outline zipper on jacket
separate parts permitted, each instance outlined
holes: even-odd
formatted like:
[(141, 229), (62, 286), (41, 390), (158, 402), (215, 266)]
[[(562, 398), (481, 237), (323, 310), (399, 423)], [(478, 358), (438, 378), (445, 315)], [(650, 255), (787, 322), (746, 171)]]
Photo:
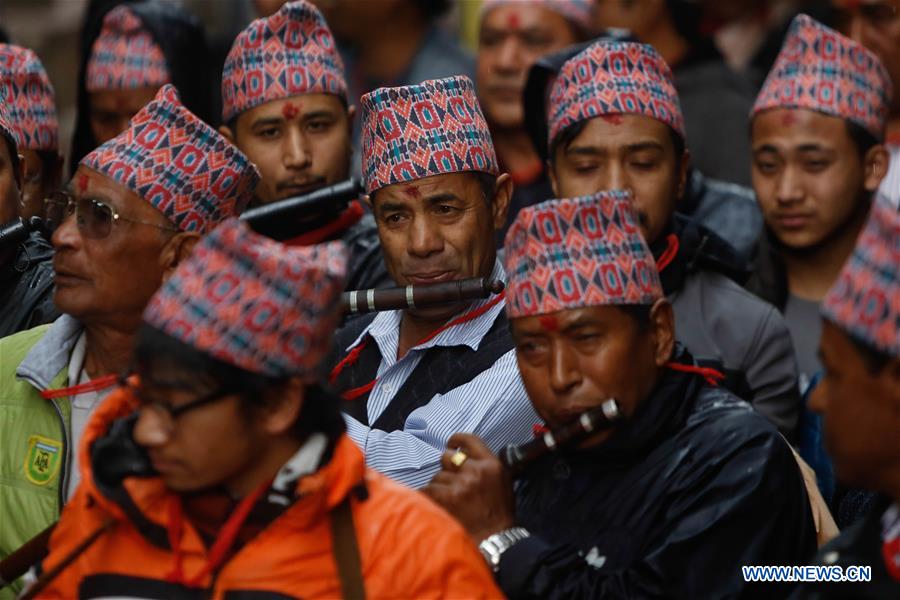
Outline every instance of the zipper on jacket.
[(57, 414), (61, 426), (63, 451), (62, 464), (60, 468), (60, 480), (58, 498), (58, 510), (60, 514), (63, 508), (67, 486), (69, 459), (69, 452), (68, 433), (64, 417), (60, 408), (56, 400), (52, 400), (51, 402)]

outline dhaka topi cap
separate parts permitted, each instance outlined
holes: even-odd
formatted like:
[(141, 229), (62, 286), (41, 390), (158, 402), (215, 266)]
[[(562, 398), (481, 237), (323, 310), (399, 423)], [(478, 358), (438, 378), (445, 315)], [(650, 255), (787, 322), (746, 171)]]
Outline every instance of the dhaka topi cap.
[(212, 357), (250, 372), (277, 378), (314, 373), (328, 350), (339, 318), (338, 301), (344, 287), (347, 265), (347, 249), (341, 241), (302, 247), (290, 247), (255, 233), (244, 223), (231, 218), (199, 242), (188, 259), (181, 264), (151, 300), (144, 314), (144, 321), (156, 329)]
[(853, 122), (864, 128), (878, 140), (883, 140), (892, 97), (892, 83), (889, 75), (878, 57), (860, 44), (825, 26), (805, 14), (800, 14), (793, 20), (780, 52), (754, 104), (752, 116), (769, 109), (779, 108), (812, 110)]
[(821, 304), (824, 317), (845, 331), (853, 338), (876, 350), (896, 358), (900, 356), (900, 212), (885, 197), (878, 197), (874, 202), (867, 222), (858, 239), (855, 247), (839, 276)]
[(684, 119), (671, 70), (660, 54), (650, 45), (633, 42), (611, 41), (598, 41), (565, 62), (552, 86), (548, 103), (548, 115), (549, 143), (551, 144), (563, 130), (577, 123), (596, 117), (613, 114), (631, 114), (649, 117), (667, 125), (685, 139)]
[(322, 14), (307, 0), (286, 3), (273, 15), (255, 20), (237, 36), (225, 61), (222, 83), (223, 109), (223, 121), (228, 122), (245, 111), (268, 102), (305, 94), (318, 93), (335, 95), (347, 101), (347, 87), (342, 60), (331, 32)]
[(58, 121), (53, 87), (41, 62), (34, 52), (29, 49), (9, 44), (0, 44), (0, 85), (3, 89), (4, 103), (10, 119), (10, 124), (20, 149), (57, 152), (59, 148)]
[(456, 76), (395, 88), (380, 88), (362, 97), (362, 154), (363, 182), (367, 194), (389, 185), (411, 181), (442, 174), (475, 171), (498, 175), (499, 169), (490, 132), (475, 94), (474, 83), (466, 76)]
[[(125, 90), (146, 87), (158, 87), (171, 82), (171, 78), (165, 57), (161, 49), (138, 16), (127, 5), (119, 5), (108, 12), (104, 18), (101, 31), (93, 44), (87, 65), (85, 84), (88, 92), (97, 92), (109, 90)], [(183, 59), (190, 60), (190, 56)]]
[(606, 305), (650, 305), (664, 296), (655, 260), (640, 231), (639, 220), (634, 210), (630, 193), (623, 191), (608, 191), (578, 198), (549, 200), (520, 210), (505, 239), (505, 268), (508, 278), (506, 289), (506, 310), (509, 318), (539, 315), (569, 309)]
[(124, 132), (100, 146), (82, 159), (80, 165), (91, 169), (132, 190), (162, 213), (181, 230), (206, 234), (223, 220), (241, 213), (250, 201), (260, 177), (256, 168), (244, 154), (219, 133), (184, 107), (174, 87), (168, 84), (159, 90), (155, 98), (135, 115)]

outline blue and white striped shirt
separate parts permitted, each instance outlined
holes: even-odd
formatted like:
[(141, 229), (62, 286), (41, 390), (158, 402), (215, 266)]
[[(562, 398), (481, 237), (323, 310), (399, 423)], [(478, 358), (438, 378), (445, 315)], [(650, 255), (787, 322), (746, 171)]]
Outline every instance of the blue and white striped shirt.
[[(460, 431), (478, 435), (495, 453), (511, 443), (519, 444), (532, 439), (532, 426), (541, 421), (533, 409), (518, 372), (514, 350), (510, 350), (486, 370), (467, 383), (435, 397), (427, 404), (413, 411), (408, 417), (402, 430), (387, 432), (371, 428), (345, 414), (348, 435), (363, 450), (368, 466), (414, 489), (427, 485), (440, 468), (440, 458), (451, 435)], [(429, 341), (414, 347), (401, 359), (397, 360), (399, 333), (402, 311), (387, 311), (379, 313), (372, 322), (344, 352), (349, 351), (368, 333), (376, 343), (382, 358), (377, 373), (377, 381), (368, 398), (367, 409), (369, 423), (374, 423), (412, 373), (427, 349), (436, 346), (456, 346), (464, 344), (477, 351), (480, 342), (504, 309), (505, 300), (473, 320), (445, 330)], [(506, 280), (502, 267), (496, 262), (491, 277)], [(469, 310), (474, 310), (490, 301), (484, 300), (473, 304)]]

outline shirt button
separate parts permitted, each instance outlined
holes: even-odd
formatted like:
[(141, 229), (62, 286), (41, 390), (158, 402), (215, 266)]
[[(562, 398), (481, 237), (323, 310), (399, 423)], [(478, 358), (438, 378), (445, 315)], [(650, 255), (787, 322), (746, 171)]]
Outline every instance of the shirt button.
[(839, 558), (839, 552), (831, 551), (826, 553), (823, 557), (823, 561), (827, 564), (833, 564), (837, 562)]
[(390, 394), (393, 392), (393, 387), (389, 384), (385, 384), (382, 388), (385, 394)]

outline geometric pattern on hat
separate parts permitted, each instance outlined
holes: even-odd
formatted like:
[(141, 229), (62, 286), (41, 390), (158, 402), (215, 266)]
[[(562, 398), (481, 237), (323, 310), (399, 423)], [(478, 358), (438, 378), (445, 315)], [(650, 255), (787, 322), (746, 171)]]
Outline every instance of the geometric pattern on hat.
[(363, 96), (361, 100), (363, 182), (367, 194), (389, 185), (416, 180), (435, 175), (468, 171), (476, 171), (499, 175), (499, 169), (491, 136), (475, 93), (474, 84), (467, 76), (455, 76), (447, 78), (426, 81), (419, 84), (393, 88), (380, 88)]
[(568, 20), (583, 32), (591, 32), (594, 28), (594, 0), (483, 0), (481, 18), (483, 19), (487, 12), (499, 6), (520, 4), (525, 5), (534, 5), (558, 13)]
[(56, 111), (54, 90), (41, 62), (34, 52), (29, 49), (9, 44), (0, 44), (0, 85), (3, 89), (4, 102), (13, 132), (17, 136), (18, 148), (41, 151), (57, 151), (59, 147), (58, 140), (58, 120)]
[(313, 373), (328, 350), (338, 319), (338, 298), (343, 290), (346, 273), (347, 250), (341, 241), (305, 247), (289, 247), (254, 232), (241, 221), (231, 218), (199, 242), (188, 259), (181, 264), (151, 300), (144, 314), (144, 321), (158, 330), (212, 357), (248, 371), (272, 377), (283, 377)]
[[(7, 140), (12, 147), (12, 151), (17, 154), (18, 152), (18, 137), (15, 133), (5, 106), (4, 92), (0, 88), (0, 135)], [(15, 157), (9, 157), (14, 160), (15, 160)]]
[(80, 164), (104, 175), (133, 191), (161, 212), (182, 231), (192, 231), (205, 234), (226, 218), (240, 214), (250, 200), (259, 180), (259, 172), (245, 155), (226, 139), (183, 106), (174, 87), (168, 83), (160, 89), (155, 98), (132, 118), (127, 129), (116, 137), (106, 142), (83, 158)]
[(551, 313), (562, 310), (603, 305), (650, 305), (663, 296), (656, 262), (640, 231), (639, 221), (633, 207), (630, 192), (616, 190), (578, 198), (549, 200), (520, 210), (505, 239), (505, 269), (507, 274), (506, 299), (507, 317), (513, 318)]
[(119, 5), (107, 13), (103, 21), (101, 31), (93, 44), (87, 66), (85, 84), (88, 92), (130, 89), (145, 87), (158, 87), (171, 82), (171, 79), (164, 54), (138, 16), (127, 6)]
[(633, 114), (649, 117), (668, 125), (684, 139), (685, 135), (684, 119), (671, 70), (660, 54), (651, 46), (635, 42), (599, 41), (568, 60), (563, 66), (552, 86), (548, 104), (549, 143), (553, 142), (561, 131), (572, 125), (598, 116), (612, 114)]
[(900, 357), (900, 212), (885, 197), (879, 197), (873, 204), (868, 220), (849, 259), (845, 264), (837, 280), (824, 299), (822, 306), (823, 316), (863, 343), (893, 357)]
[(802, 13), (793, 20), (779, 54), (754, 104), (751, 117), (766, 109), (781, 108), (809, 109), (854, 122), (868, 131), (878, 140), (884, 139), (887, 120), (891, 103), (892, 87), (890, 76), (877, 56), (858, 43)]
[(334, 38), (324, 18), (317, 8), (305, 0), (286, 3), (273, 15), (255, 20), (237, 36), (225, 61), (222, 81), (223, 121), (227, 122), (239, 114), (264, 103), (304, 94), (319, 93), (337, 95), (346, 101), (347, 87), (342, 60), (338, 52)]

